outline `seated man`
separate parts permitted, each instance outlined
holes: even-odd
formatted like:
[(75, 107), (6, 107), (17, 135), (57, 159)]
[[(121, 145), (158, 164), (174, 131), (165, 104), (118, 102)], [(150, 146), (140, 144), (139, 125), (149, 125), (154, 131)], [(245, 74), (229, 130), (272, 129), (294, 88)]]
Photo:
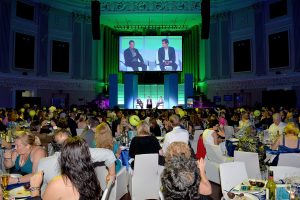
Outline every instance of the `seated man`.
[(178, 66), (175, 61), (176, 61), (176, 57), (175, 50), (174, 48), (169, 46), (169, 42), (168, 39), (163, 39), (162, 42), (162, 46), (158, 51), (158, 57), (159, 63), (161, 70), (162, 71), (166, 71), (165, 66), (172, 66), (172, 70), (175, 71), (177, 70)]
[(142, 110), (143, 108), (143, 103), (141, 99), (139, 98), (137, 98), (137, 106), (138, 104), (141, 108)]
[(148, 96), (147, 103), (147, 107), (148, 109), (152, 109), (152, 100), (150, 96)]
[(162, 104), (164, 103), (164, 101), (161, 95), (156, 105), (156, 109), (157, 108)]
[(145, 64), (143, 59), (141, 55), (137, 49), (135, 48), (134, 47), (135, 44), (133, 40), (130, 40), (129, 43), (129, 48), (127, 48), (124, 52), (125, 65), (128, 66), (133, 67), (131, 68), (135, 71), (139, 71), (138, 68), (139, 67), (141, 67), (143, 72), (147, 70), (147, 65)]

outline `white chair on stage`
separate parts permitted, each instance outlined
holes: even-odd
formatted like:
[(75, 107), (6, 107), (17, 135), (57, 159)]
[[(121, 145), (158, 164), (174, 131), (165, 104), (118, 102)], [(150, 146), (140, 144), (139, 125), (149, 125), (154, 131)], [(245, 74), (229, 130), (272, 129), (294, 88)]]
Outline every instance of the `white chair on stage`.
[(227, 197), (227, 192), (229, 191), (236, 186), (240, 184), (244, 181), (248, 179), (248, 177), (245, 165), (243, 162), (233, 162), (229, 163), (224, 163), (220, 164), (220, 171), (221, 187), (223, 195), (224, 196), (226, 195)]
[(277, 181), (282, 180), (286, 178), (293, 177), (297, 176), (300, 177), (300, 168), (284, 166), (270, 166), (269, 170), (273, 171), (274, 181)]
[(231, 162), (234, 160), (231, 158), (223, 155), (223, 153), (219, 145), (214, 145), (205, 143), (206, 152), (206, 156), (205, 161), (206, 159), (206, 164), (205, 168), (206, 170), (206, 174), (209, 180), (215, 183), (220, 184), (219, 168), (220, 164), (227, 162)]
[(300, 153), (281, 153), (279, 156), (279, 158), (277, 166), (288, 166), (293, 167), (300, 168)]
[(193, 149), (195, 154), (197, 153), (197, 149), (198, 141), (203, 132), (203, 130), (195, 130), (194, 136), (193, 140), (190, 141), (192, 149)]
[(136, 155), (135, 158), (134, 169), (133, 174), (131, 178), (130, 184), (130, 188), (131, 198), (134, 200), (149, 199), (158, 199), (159, 197), (159, 181), (160, 177), (158, 171), (158, 154), (142, 154), (140, 155)]
[(234, 162), (244, 162), (246, 167), (247, 173), (249, 178), (254, 179), (261, 179), (261, 174), (260, 170), (259, 163), (258, 153), (251, 152), (235, 151), (234, 152)]
[(225, 139), (229, 139), (233, 137), (232, 136), (234, 135), (234, 128), (231, 126), (224, 126)]

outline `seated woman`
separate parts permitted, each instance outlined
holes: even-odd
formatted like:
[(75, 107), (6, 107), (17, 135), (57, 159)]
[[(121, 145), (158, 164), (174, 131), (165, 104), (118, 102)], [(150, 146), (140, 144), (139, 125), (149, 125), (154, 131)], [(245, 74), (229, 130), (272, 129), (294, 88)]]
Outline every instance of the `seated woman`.
[(122, 117), (120, 123), (119, 125), (118, 123), (117, 130), (117, 135), (115, 136), (118, 136), (126, 133), (130, 130), (134, 130), (134, 127), (129, 124), (126, 118), (127, 117)]
[(300, 138), (298, 137), (299, 131), (299, 130), (294, 123), (288, 123), (284, 129), (284, 133), (286, 134), (282, 134), (275, 142), (271, 147), (273, 150), (277, 150), (277, 148), (280, 152), (291, 153), (300, 153)]
[(169, 147), (166, 153), (166, 161), (164, 170), (161, 176), (162, 188), (162, 192), (165, 199), (179, 200), (186, 199), (198, 199), (196, 200), (205, 199), (212, 199), (206, 195), (210, 195), (212, 193), (212, 189), (210, 183), (207, 178), (205, 172), (205, 164), (203, 159), (196, 161), (190, 157), (191, 153), (190, 154), (188, 145), (182, 142), (173, 142)]
[(95, 137), (96, 147), (98, 148), (102, 148), (109, 149), (113, 151), (117, 159), (115, 164), (116, 172), (116, 173), (121, 169), (122, 165), (121, 161), (119, 159), (121, 151), (119, 147), (119, 144), (113, 139), (112, 132), (108, 124), (104, 122), (102, 122), (96, 127), (95, 132)]
[(209, 144), (219, 145), (220, 143), (224, 142), (224, 138), (225, 136), (224, 132), (222, 132), (219, 128), (219, 121), (215, 119), (213, 119), (209, 121), (209, 128), (205, 130), (204, 131), (202, 135), (204, 144), (208, 143)]
[[(161, 148), (159, 142), (156, 137), (152, 136), (151, 137), (150, 129), (149, 125), (144, 121), (142, 121), (137, 127), (137, 136), (132, 139), (131, 144), (129, 150), (129, 155), (131, 158), (135, 158), (135, 155), (142, 154), (150, 154), (159, 153), (159, 151)], [(134, 167), (134, 162), (131, 162), (131, 166), (133, 170)]]
[(20, 131), (18, 134), (17, 138), (15, 140), (15, 146), (16, 150), (15, 151), (7, 150), (4, 154), (4, 164), (6, 168), (13, 168), (14, 166), (14, 172), (22, 174), (23, 176), (19, 178), (14, 178), (10, 177), (9, 182), (9, 184), (21, 183), (25, 182), (29, 182), (30, 178), (35, 172), (37, 168), (39, 160), (47, 155), (45, 151), (42, 147), (38, 146), (35, 145), (36, 140), (34, 136), (30, 133), (25, 131)]
[(161, 136), (161, 131), (160, 127), (157, 122), (156, 118), (152, 118), (149, 120), (150, 126), (150, 132), (155, 136)]
[[(98, 200), (100, 197), (100, 185), (94, 170), (92, 160), (90, 153), (88, 144), (84, 140), (77, 136), (73, 138), (68, 138), (64, 144), (61, 151), (60, 162), (61, 175), (54, 178), (48, 185), (43, 195), (42, 200), (76, 200), (81, 199)], [(43, 180), (43, 172), (38, 172), (30, 179), (31, 193), (32, 199), (40, 199), (40, 186)]]

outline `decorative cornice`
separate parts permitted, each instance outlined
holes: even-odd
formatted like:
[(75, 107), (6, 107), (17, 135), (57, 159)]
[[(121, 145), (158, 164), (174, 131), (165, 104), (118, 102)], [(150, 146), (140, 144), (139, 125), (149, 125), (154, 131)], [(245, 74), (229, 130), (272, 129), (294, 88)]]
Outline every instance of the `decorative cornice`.
[(290, 86), (300, 86), (300, 74), (295, 74), (297, 75), (285, 75), (281, 76), (263, 77), (256, 78), (250, 79), (236, 80), (232, 79), (222, 80), (208, 80), (207, 83), (209, 88), (216, 90), (234, 90), (249, 89), (270, 88), (274, 87), (274, 88)]
[(91, 20), (91, 16), (89, 15), (84, 14), (76, 12), (72, 12), (73, 21), (77, 22), (81, 22), (85, 21), (90, 22)]
[(4, 87), (23, 88), (35, 88), (39, 89), (62, 90), (73, 90), (84, 91), (82, 90), (89, 91), (95, 91), (96, 81), (88, 80), (68, 80), (52, 79), (48, 78), (30, 77), (4, 76), (0, 75), (0, 87)]
[(101, 1), (101, 7), (100, 5), (101, 13), (101, 14), (120, 13), (128, 12), (137, 13), (161, 13), (159, 12), (168, 13), (200, 13), (201, 7), (200, 1), (125, 1), (127, 2), (121, 1), (114, 2), (110, 1)]

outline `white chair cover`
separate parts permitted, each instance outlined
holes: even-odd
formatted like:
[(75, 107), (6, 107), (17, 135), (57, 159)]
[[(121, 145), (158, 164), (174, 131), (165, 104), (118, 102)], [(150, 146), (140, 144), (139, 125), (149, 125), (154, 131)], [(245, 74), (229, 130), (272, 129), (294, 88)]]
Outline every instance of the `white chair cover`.
[(159, 197), (159, 177), (160, 179), (158, 172), (158, 154), (143, 154), (139, 155), (135, 155), (135, 162), (134, 171), (132, 177), (132, 181), (131, 196), (133, 200), (150, 199), (158, 199)]
[(127, 187), (128, 185), (128, 174), (126, 168), (127, 167), (122, 167), (118, 173), (117, 173), (115, 182), (113, 186), (109, 196), (109, 200), (118, 200), (122, 198), (128, 191)]
[(235, 151), (234, 152), (234, 161), (244, 162), (246, 167), (247, 173), (249, 178), (254, 179), (261, 179), (261, 174), (260, 170), (259, 163), (258, 153), (251, 152)]
[(288, 166), (293, 167), (300, 168), (300, 153), (281, 153), (279, 156), (278, 165), (276, 166)]
[(270, 166), (269, 170), (273, 171), (274, 181), (279, 181), (280, 179), (284, 180), (283, 179), (296, 176), (300, 177), (300, 168), (284, 166)]
[(229, 191), (236, 186), (244, 181), (248, 179), (248, 177), (245, 165), (243, 162), (231, 162), (229, 163), (224, 163), (220, 164), (220, 172), (221, 186), (223, 195), (228, 193), (225, 191)]

